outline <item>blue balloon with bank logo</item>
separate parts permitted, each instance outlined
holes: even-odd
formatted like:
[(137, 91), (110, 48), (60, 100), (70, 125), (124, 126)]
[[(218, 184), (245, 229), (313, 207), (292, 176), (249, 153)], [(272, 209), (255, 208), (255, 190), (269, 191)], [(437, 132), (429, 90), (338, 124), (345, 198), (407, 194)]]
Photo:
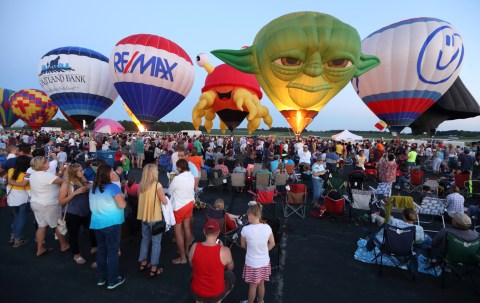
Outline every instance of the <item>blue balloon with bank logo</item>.
[(80, 47), (74, 47), (70, 46), (57, 48), (46, 53), (41, 59), (39, 63), (38, 72), (39, 81), (42, 88), (59, 108), (63, 112), (76, 122), (75, 128), (80, 128), (83, 124), (83, 119), (88, 125), (110, 107), (118, 96), (110, 76), (109, 67), (109, 59), (105, 56), (95, 51)]
[(374, 114), (386, 123), (392, 132), (399, 132), (413, 122), (438, 100), (450, 87), (458, 77), (463, 63), (464, 53), (464, 46), (462, 37), (456, 28), (448, 22), (434, 18), (414, 18), (395, 23), (375, 31), (362, 41), (362, 52), (380, 57), (381, 65), (357, 78), (352, 79), (352, 83), (357, 93)]
[(115, 87), (123, 100), (137, 118), (147, 129), (151, 129), (151, 124), (161, 119), (181, 103), (189, 93), (193, 85), (194, 77), (194, 67), (191, 59), (181, 47), (172, 41), (159, 36), (148, 34), (139, 34), (126, 37), (117, 43), (110, 56), (110, 71)]

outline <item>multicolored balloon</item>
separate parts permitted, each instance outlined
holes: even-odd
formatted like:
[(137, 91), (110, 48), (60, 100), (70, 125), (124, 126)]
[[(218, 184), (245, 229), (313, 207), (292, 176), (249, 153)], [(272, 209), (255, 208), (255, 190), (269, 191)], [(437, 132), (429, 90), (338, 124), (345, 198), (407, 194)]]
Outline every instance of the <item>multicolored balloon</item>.
[(39, 63), (39, 81), (42, 88), (50, 97), (57, 106), (76, 123), (75, 127), (83, 125), (83, 120), (89, 124), (111, 106), (118, 96), (110, 76), (108, 61), (107, 57), (95, 51), (80, 47), (61, 47), (48, 52), (42, 58)]
[(390, 131), (399, 132), (409, 125), (437, 101), (449, 88), (457, 78), (462, 66), (464, 53), (464, 47), (462, 38), (457, 29), (449, 23), (439, 19), (431, 18), (418, 18), (401, 21), (390, 25), (374, 32), (362, 41), (362, 51), (378, 56), (382, 62), (380, 66), (371, 71), (353, 79), (352, 83), (357, 93), (372, 112), (388, 124)]
[(214, 55), (226, 63), (243, 72), (254, 74), (263, 89), (277, 109), (281, 112), (297, 136), (304, 130), (318, 113), (353, 77), (361, 75), (379, 64), (379, 58), (361, 53), (361, 43), (359, 35), (356, 29), (332, 16), (315, 12), (298, 12), (282, 16), (265, 25), (257, 34), (251, 47), (240, 50), (217, 50), (211, 51)]
[(11, 108), (15, 115), (19, 117), (28, 125), (33, 129), (37, 130), (47, 122), (51, 120), (55, 116), (58, 111), (58, 108), (48, 96), (45, 92), (35, 89), (26, 89), (15, 92), (11, 97)]
[(186, 52), (175, 43), (165, 38), (148, 34), (139, 34), (124, 38), (115, 45), (110, 57), (110, 70), (112, 79), (117, 90), (121, 97), (137, 118), (147, 127), (165, 116), (182, 102), (191, 89), (194, 81), (194, 67), (192, 61)]
[(11, 109), (11, 103), (10, 98), (15, 92), (15, 91), (8, 89), (0, 89), (0, 124), (4, 127), (9, 127), (13, 125), (16, 121), (20, 118), (16, 116)]

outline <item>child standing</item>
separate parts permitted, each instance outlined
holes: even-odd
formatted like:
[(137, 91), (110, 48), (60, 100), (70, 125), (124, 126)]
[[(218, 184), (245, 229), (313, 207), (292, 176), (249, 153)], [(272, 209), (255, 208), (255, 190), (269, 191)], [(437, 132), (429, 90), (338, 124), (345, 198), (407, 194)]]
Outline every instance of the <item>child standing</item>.
[(269, 251), (275, 246), (275, 242), (271, 227), (267, 224), (262, 224), (260, 221), (262, 214), (262, 205), (255, 202), (250, 202), (247, 212), (248, 220), (250, 224), (244, 227), (241, 232), (241, 247), (247, 249), (245, 263), (242, 276), (249, 285), (248, 299), (242, 302), (253, 303), (257, 295), (257, 303), (264, 303), (265, 288), (264, 281), (268, 281), (271, 274), (271, 268), (269, 255)]

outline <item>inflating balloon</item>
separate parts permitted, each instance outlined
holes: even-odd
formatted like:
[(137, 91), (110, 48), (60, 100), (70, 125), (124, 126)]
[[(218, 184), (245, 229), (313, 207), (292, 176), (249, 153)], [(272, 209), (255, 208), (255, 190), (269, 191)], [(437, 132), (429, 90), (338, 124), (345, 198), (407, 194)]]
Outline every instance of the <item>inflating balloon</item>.
[(12, 111), (34, 130), (38, 130), (43, 125), (54, 117), (58, 111), (58, 108), (47, 95), (45, 92), (35, 89), (26, 89), (15, 92), (10, 98)]
[(457, 78), (462, 66), (464, 51), (462, 37), (452, 25), (442, 20), (431, 18), (418, 18), (398, 22), (383, 28), (373, 33), (362, 41), (362, 51), (380, 57), (381, 65), (370, 72), (352, 80), (355, 90), (372, 112), (388, 124), (390, 131), (399, 132), (409, 125), (437, 101), (444, 94)]
[(11, 102), (10, 98), (15, 92), (15, 91), (7, 89), (0, 89), (0, 124), (4, 127), (9, 127), (15, 123), (15, 122), (20, 118), (15, 115), (11, 109)]
[(165, 38), (154, 35), (144, 34), (139, 34), (124, 38), (115, 45), (110, 57), (110, 70), (115, 87), (123, 100), (142, 124), (148, 126), (165, 116), (182, 102), (191, 89), (194, 81), (194, 69), (193, 64), (189, 56), (180, 46)]
[(228, 64), (243, 72), (255, 74), (260, 85), (275, 106), (287, 120), (295, 133), (299, 135), (318, 113), (351, 79), (364, 73), (378, 65), (379, 61), (377, 57), (362, 54), (360, 50), (361, 44), (358, 32), (352, 27), (329, 15), (313, 12), (299, 12), (282, 16), (272, 21), (262, 28), (256, 36), (251, 47), (240, 50), (216, 50), (211, 52), (217, 57)]
[(198, 130), (202, 121), (202, 117), (205, 117), (205, 128), (209, 133), (211, 129), (213, 120), (217, 113), (221, 120), (220, 127), (224, 134), (227, 127), (232, 132), (245, 118), (249, 121), (247, 127), (250, 134), (259, 127), (261, 118), (270, 128), (272, 123), (272, 119), (267, 108), (259, 103), (262, 96), (259, 84), (253, 75), (241, 72), (226, 64), (213, 68), (208, 61), (208, 56), (205, 54), (201, 54), (196, 57), (198, 65), (205, 68), (209, 74), (206, 78), (204, 86), (198, 102), (195, 106), (192, 112), (192, 122), (194, 127)]
[(53, 50), (45, 54), (39, 62), (39, 81), (42, 88), (59, 108), (64, 113), (76, 122), (75, 128), (79, 126), (83, 125), (83, 120), (89, 124), (111, 106), (114, 101), (118, 96), (110, 76), (108, 61), (107, 57), (99, 53), (89, 49), (78, 47), (62, 47)]
[(127, 113), (132, 120), (135, 124), (140, 132), (144, 132), (145, 130), (145, 129), (141, 123), (132, 112), (126, 104), (125, 102), (122, 102), (125, 109)]
[(459, 76), (451, 87), (447, 91), (439, 100), (411, 124), (412, 134), (416, 135), (426, 133), (430, 135), (434, 135), (439, 125), (445, 121), (450, 120), (462, 119), (475, 117), (480, 115), (480, 106), (473, 96), (465, 86)]

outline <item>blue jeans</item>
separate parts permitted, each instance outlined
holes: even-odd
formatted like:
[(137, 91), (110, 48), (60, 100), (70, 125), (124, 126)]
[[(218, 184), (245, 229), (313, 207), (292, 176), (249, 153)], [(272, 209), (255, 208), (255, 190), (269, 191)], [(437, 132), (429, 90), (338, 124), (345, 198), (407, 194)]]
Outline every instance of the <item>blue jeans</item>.
[(114, 283), (117, 279), (119, 275), (119, 254), (121, 230), (121, 225), (115, 225), (101, 229), (95, 230), (95, 233), (97, 241), (97, 252), (96, 256), (97, 266), (97, 275), (99, 279), (107, 279), (109, 284)]
[(12, 207), (13, 211), (15, 214), (15, 218), (12, 224), (12, 228), (11, 233), (13, 234), (14, 238), (16, 241), (20, 240), (24, 237), (23, 233), (25, 225), (26, 220), (26, 216), (28, 207), (28, 203), (24, 203), (20, 205)]
[(159, 262), (159, 259), (161, 251), (161, 247), (162, 233), (152, 237), (151, 231), (152, 231), (153, 222), (142, 222), (142, 239), (140, 248), (140, 252), (138, 262), (143, 262), (141, 261), (147, 260), (150, 241), (152, 242), (152, 246), (150, 262), (151, 266), (157, 266)]
[(319, 178), (312, 178), (313, 192), (313, 201), (318, 202), (322, 193), (323, 193), (324, 188), (323, 187), (323, 179)]

